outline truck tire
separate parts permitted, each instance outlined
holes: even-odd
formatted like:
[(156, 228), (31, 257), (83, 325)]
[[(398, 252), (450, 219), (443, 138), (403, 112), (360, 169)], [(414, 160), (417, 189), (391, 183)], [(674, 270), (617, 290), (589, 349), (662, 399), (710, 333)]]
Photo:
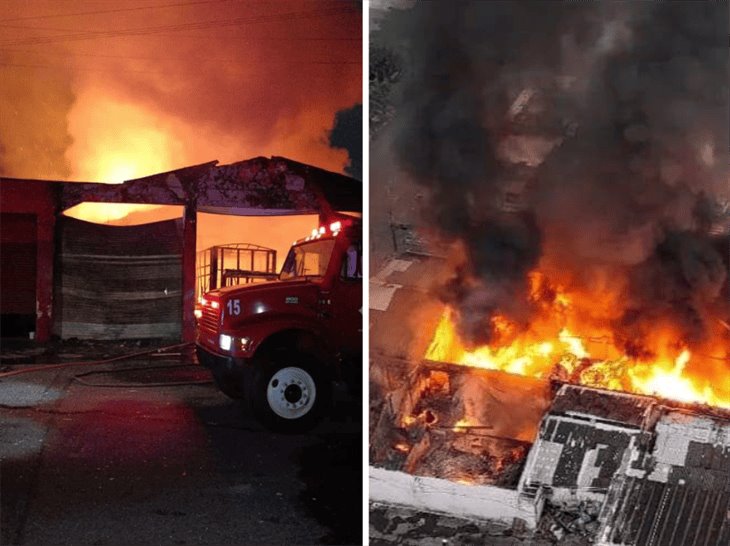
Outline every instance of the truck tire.
[(323, 372), (322, 366), (310, 355), (288, 351), (275, 351), (257, 360), (250, 398), (254, 415), (265, 426), (272, 431), (290, 433), (302, 432), (312, 429), (320, 420), (329, 406), (331, 394), (331, 383)]

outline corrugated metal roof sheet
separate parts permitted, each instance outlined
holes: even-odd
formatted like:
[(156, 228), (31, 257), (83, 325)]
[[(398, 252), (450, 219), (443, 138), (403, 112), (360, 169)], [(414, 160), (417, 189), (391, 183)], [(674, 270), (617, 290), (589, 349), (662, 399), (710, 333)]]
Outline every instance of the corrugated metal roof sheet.
[(730, 493), (728, 489), (708, 489), (695, 480), (673, 483), (663, 483), (637, 478), (627, 477), (615, 481), (609, 493), (608, 501), (604, 507), (604, 512), (608, 517), (600, 534), (599, 543), (607, 545), (685, 546), (724, 546), (730, 543)]

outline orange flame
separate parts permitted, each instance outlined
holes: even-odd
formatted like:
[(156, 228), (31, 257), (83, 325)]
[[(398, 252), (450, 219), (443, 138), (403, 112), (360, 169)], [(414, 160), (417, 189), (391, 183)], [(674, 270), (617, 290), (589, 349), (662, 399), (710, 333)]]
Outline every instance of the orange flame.
[[(669, 334), (657, 336), (657, 356), (650, 361), (642, 361), (624, 354), (613, 343), (609, 331), (591, 328), (588, 324), (581, 325), (570, 315), (573, 305), (570, 295), (559, 294), (553, 300), (551, 309), (532, 324), (530, 330), (513, 338), (505, 345), (486, 345), (470, 349), (465, 347), (456, 330), (454, 312), (448, 308), (444, 311), (424, 358), (428, 359), (540, 378), (553, 378), (589, 386), (658, 396), (683, 402), (699, 403), (730, 408), (730, 386), (713, 383), (711, 377), (701, 376), (695, 369), (692, 374), (688, 370), (692, 357), (690, 350), (673, 340)], [(498, 334), (511, 327), (508, 320), (497, 315), (493, 323)], [(453, 428), (461, 432), (467, 420), (462, 420)], [(573, 324), (570, 328), (564, 324), (572, 320)]]
[[(69, 128), (76, 138), (68, 154), (74, 169), (73, 176), (75, 180), (115, 184), (184, 166), (186, 161), (181, 143), (174, 137), (175, 131), (169, 121), (161, 119), (154, 111), (126, 100), (121, 100), (96, 87), (90, 87), (80, 92), (77, 103), (70, 117)], [(156, 205), (103, 203), (82, 203), (65, 213), (75, 218), (100, 223), (110, 223), (124, 218), (133, 212), (162, 209)]]

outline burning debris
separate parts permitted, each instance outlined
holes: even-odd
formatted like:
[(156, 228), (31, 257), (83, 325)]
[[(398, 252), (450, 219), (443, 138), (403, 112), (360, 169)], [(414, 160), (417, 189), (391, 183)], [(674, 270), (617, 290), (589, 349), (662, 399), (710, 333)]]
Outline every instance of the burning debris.
[[(407, 374), (407, 364), (391, 361), (388, 367), (395, 373), (399, 366), (405, 377), (397, 387), (389, 389), (384, 406), (380, 407), (371, 420), (375, 424), (371, 432), (371, 461), (386, 469), (403, 471), (411, 474), (441, 478), (464, 484), (501, 486), (515, 489), (539, 419), (549, 404), (550, 388), (546, 382), (443, 363), (428, 362)], [(516, 397), (525, 400), (524, 406), (507, 415), (503, 409)]]
[[(730, 411), (689, 405), (642, 396), (566, 385), (560, 387), (541, 421), (534, 444), (512, 442), (512, 457), (506, 454), (504, 438), (492, 444), (491, 437), (481, 433), (490, 426), (477, 426), (479, 433), (468, 436), (459, 427), (438, 429), (435, 409), (423, 410), (427, 398), (444, 394), (444, 385), (458, 383), (465, 372), (455, 368), (447, 384), (442, 376), (423, 371), (410, 386), (415, 388), (417, 404), (413, 405), (407, 396), (401, 396), (402, 407), (416, 414), (412, 419), (401, 415), (401, 427), (390, 427), (398, 431), (400, 443), (393, 445), (403, 456), (379, 461), (374, 458), (371, 473), (371, 499), (373, 503), (397, 504), (437, 513), (449, 513), (457, 517), (506, 522), (530, 535), (559, 541), (583, 539), (609, 545), (645, 544), (649, 535), (657, 536), (658, 543), (703, 544), (725, 544), (730, 536), (730, 523), (725, 516), (730, 502)], [(524, 402), (529, 399), (526, 391), (518, 392), (520, 377), (498, 372), (481, 371), (491, 384), (514, 380), (512, 396)], [(420, 430), (419, 443), (411, 444), (412, 430)], [(489, 412), (496, 429), (503, 416)], [(374, 435), (372, 442), (380, 446), (386, 435)], [(377, 427), (381, 434), (386, 420), (381, 420)], [(509, 402), (503, 400), (500, 410), (507, 410)], [(443, 409), (433, 402), (428, 407)], [(691, 522), (678, 527), (677, 521)]]
[[(632, 533), (648, 533), (656, 520), (659, 532), (671, 536), (669, 513), (652, 511), (663, 495), (675, 500), (666, 510), (692, 509), (681, 501), (685, 485), (689, 500), (709, 498), (695, 516), (705, 518), (696, 524), (710, 529), (697, 540), (721, 536), (730, 531), (726, 523), (712, 523), (728, 500), (725, 488), (730, 471), (727, 465), (730, 413), (722, 408), (564, 384), (588, 373), (601, 385), (600, 375), (612, 369), (592, 361), (588, 352), (598, 355), (603, 339), (582, 340), (564, 334), (561, 341), (565, 354), (552, 365), (563, 372), (533, 378), (523, 370), (457, 365), (447, 349), (433, 342), (444, 323), (443, 317), (428, 321), (440, 304), (420, 288), (429, 270), (438, 277), (437, 259), (406, 255), (386, 265), (374, 279), (375, 292), (391, 287), (370, 312), (373, 319), (371, 342), (371, 499), (374, 505), (403, 505), (426, 512), (506, 524), (502, 537), (521, 529), (533, 539), (588, 544), (600, 535), (610, 537), (608, 544), (630, 544), (636, 535), (619, 536), (616, 532), (633, 513), (647, 514)], [(424, 330), (409, 338), (406, 350), (403, 342), (414, 321)], [(435, 358), (440, 350), (446, 361), (417, 358), (419, 354)], [(505, 361), (519, 362), (514, 354)], [(530, 356), (545, 357), (539, 350)]]

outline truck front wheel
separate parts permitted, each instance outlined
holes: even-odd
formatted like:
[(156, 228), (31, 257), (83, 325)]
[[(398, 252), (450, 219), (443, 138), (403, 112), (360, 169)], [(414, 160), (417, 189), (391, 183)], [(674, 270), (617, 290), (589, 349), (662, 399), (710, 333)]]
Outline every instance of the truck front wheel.
[(309, 355), (290, 352), (277, 352), (257, 364), (251, 399), (255, 415), (267, 428), (280, 432), (301, 432), (313, 428), (320, 420), (329, 402), (331, 391), (330, 384), (317, 361)]

